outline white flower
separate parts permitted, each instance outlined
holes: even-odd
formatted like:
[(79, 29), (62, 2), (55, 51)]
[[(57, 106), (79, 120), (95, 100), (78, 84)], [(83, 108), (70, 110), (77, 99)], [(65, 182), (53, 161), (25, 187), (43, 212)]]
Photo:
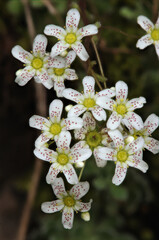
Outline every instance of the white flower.
[(147, 171), (148, 167), (147, 163), (142, 160), (142, 151), (141, 151), (144, 145), (144, 141), (141, 137), (130, 143), (126, 144), (124, 143), (124, 139), (120, 131), (118, 130), (112, 130), (114, 131), (109, 131), (108, 133), (112, 139), (115, 145), (115, 149), (111, 148), (104, 147), (100, 147), (99, 146), (97, 155), (102, 159), (106, 161), (109, 160), (113, 161), (116, 163), (116, 167), (114, 176), (112, 180), (112, 182), (116, 185), (120, 185), (123, 181), (125, 178), (127, 171), (128, 166), (134, 167), (140, 170), (145, 173)]
[(47, 161), (51, 163), (51, 166), (48, 173), (46, 177), (46, 180), (48, 184), (52, 183), (56, 178), (56, 177), (59, 172), (63, 172), (67, 180), (70, 184), (74, 184), (78, 183), (78, 178), (73, 166), (71, 165), (79, 162), (84, 161), (88, 159), (91, 155), (92, 153), (91, 151), (85, 143), (85, 147), (84, 144), (79, 145), (79, 143), (75, 144), (70, 150), (71, 135), (70, 132), (61, 132), (57, 141), (56, 142), (57, 147), (56, 152), (47, 148), (43, 147), (39, 149), (36, 148), (33, 153), (39, 158), (43, 160)]
[(41, 206), (42, 211), (46, 213), (53, 213), (58, 211), (62, 211), (62, 223), (65, 229), (71, 229), (73, 225), (74, 214), (74, 210), (76, 212), (80, 211), (81, 212), (86, 212), (90, 210), (92, 201), (91, 199), (88, 203), (83, 203), (80, 199), (88, 192), (89, 188), (89, 183), (87, 182), (80, 182), (72, 187), (70, 190), (66, 192), (64, 184), (62, 178), (57, 178), (52, 185), (53, 190), (55, 195), (57, 196), (58, 200), (53, 201), (49, 202), (44, 202)]
[(42, 83), (45, 87), (49, 89), (53, 87), (53, 83), (49, 76), (47, 71), (50, 63), (51, 62), (53, 67), (53, 64), (55, 68), (60, 68), (64, 67), (64, 60), (60, 61), (58, 60), (59, 56), (53, 59), (46, 53), (47, 39), (44, 35), (38, 34), (35, 38), (33, 44), (33, 51), (34, 52), (30, 53), (24, 50), (21, 46), (17, 45), (16, 46), (12, 48), (12, 55), (19, 60), (24, 63), (25, 67), (25, 68), (17, 72), (17, 76), (15, 80), (15, 82), (19, 84), (20, 86), (24, 86), (32, 77), (34, 77), (36, 81)]
[(78, 30), (78, 26), (80, 18), (80, 14), (78, 10), (76, 9), (70, 9), (67, 14), (66, 21), (66, 30), (58, 26), (54, 25), (47, 25), (44, 30), (44, 33), (47, 35), (56, 37), (57, 39), (61, 41), (58, 42), (52, 47), (51, 54), (52, 57), (59, 55), (62, 52), (69, 48), (72, 48), (80, 58), (81, 60), (85, 61), (87, 60), (89, 56), (86, 50), (81, 42), (81, 39), (86, 36), (93, 35), (97, 33), (98, 33), (98, 29), (96, 25), (92, 24), (86, 26), (79, 29)]
[(144, 16), (139, 16), (137, 19), (138, 24), (147, 32), (147, 34), (140, 38), (137, 42), (136, 47), (142, 49), (143, 49), (152, 44), (156, 45), (155, 46), (155, 49), (158, 56), (159, 58), (159, 16), (155, 25), (146, 17)]
[(61, 100), (58, 100), (56, 99), (52, 101), (49, 107), (49, 113), (50, 119), (47, 119), (43, 117), (37, 115), (33, 115), (29, 120), (29, 125), (32, 127), (42, 130), (42, 134), (38, 137), (35, 143), (35, 145), (38, 149), (51, 139), (55, 139), (56, 142), (58, 138), (58, 137), (61, 132), (74, 129), (79, 128), (83, 126), (83, 121), (81, 118), (77, 117), (70, 117), (61, 120), (61, 116), (63, 108), (63, 104)]
[(103, 104), (97, 103), (99, 98), (102, 96), (107, 99), (107, 98), (112, 97), (116, 94), (115, 93), (113, 90), (109, 89), (107, 89), (103, 90), (96, 94), (94, 88), (95, 82), (94, 78), (90, 76), (85, 76), (82, 82), (84, 89), (84, 94), (82, 94), (75, 90), (70, 88), (64, 90), (62, 94), (63, 94), (64, 97), (73, 101), (77, 103), (77, 105), (73, 106), (68, 113), (69, 118), (70, 117), (74, 116), (78, 116), (85, 112), (86, 111), (91, 111), (95, 119), (96, 119), (99, 121), (106, 120), (106, 114), (105, 110), (100, 106)]
[(58, 57), (59, 58), (58, 61), (60, 62), (65, 61), (65, 64), (63, 68), (54, 68), (54, 61), (53, 64), (50, 64), (50, 69), (49, 67), (48, 73), (54, 84), (54, 89), (56, 92), (58, 97), (63, 97), (62, 92), (65, 88), (64, 81), (65, 79), (70, 80), (74, 80), (78, 79), (78, 77), (74, 69), (70, 69), (70, 66), (71, 64), (74, 60), (76, 56), (76, 53), (74, 51), (70, 51), (67, 55), (67, 57), (66, 58)]
[(98, 167), (103, 167), (108, 163), (97, 156), (98, 147), (103, 145), (108, 146), (110, 141), (112, 141), (108, 134), (107, 128), (105, 128), (100, 131), (96, 129), (96, 122), (91, 113), (90, 112), (86, 112), (83, 116), (83, 127), (74, 131), (75, 137), (75, 139), (82, 140), (84, 140), (85, 143), (88, 144), (89, 148), (93, 151), (93, 153), (96, 163)]
[(155, 154), (159, 153), (159, 141), (149, 136), (151, 136), (151, 135), (156, 129), (159, 125), (159, 117), (157, 115), (153, 114), (150, 114), (144, 123), (144, 126), (141, 130), (137, 131), (127, 122), (125, 120), (125, 125), (126, 125), (130, 132), (130, 135), (126, 138), (132, 138), (132, 140), (139, 138), (137, 137), (142, 137), (144, 140), (144, 148), (145, 148), (150, 151), (154, 154)]
[(118, 81), (115, 86), (116, 92), (116, 101), (113, 100), (109, 98), (103, 97), (98, 98), (97, 100), (97, 104), (98, 104), (105, 109), (112, 111), (112, 113), (107, 122), (107, 127), (113, 130), (119, 127), (120, 123), (123, 123), (121, 119), (127, 119), (132, 126), (136, 129), (139, 130), (143, 127), (143, 123), (141, 117), (137, 114), (133, 112), (135, 109), (143, 107), (143, 104), (146, 103), (146, 99), (143, 97), (135, 98), (131, 100), (128, 101), (127, 97), (128, 93), (128, 87), (126, 83), (122, 81)]

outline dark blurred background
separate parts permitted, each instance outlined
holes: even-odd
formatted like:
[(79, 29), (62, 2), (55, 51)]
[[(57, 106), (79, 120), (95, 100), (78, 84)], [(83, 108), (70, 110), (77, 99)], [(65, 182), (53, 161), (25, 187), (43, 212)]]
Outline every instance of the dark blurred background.
[[(129, 168), (126, 179), (121, 186), (116, 187), (111, 182), (115, 167), (113, 163), (109, 163), (104, 169), (97, 168), (93, 159), (88, 161), (82, 179), (90, 181), (91, 189), (85, 200), (93, 198), (91, 213), (91, 221), (86, 223), (80, 218), (80, 214), (75, 214), (74, 227), (70, 231), (63, 229), (61, 222), (61, 213), (48, 215), (41, 212), (40, 207), (41, 203), (55, 199), (50, 186), (46, 184), (45, 178), (50, 164), (44, 163), (36, 196), (32, 209), (26, 240), (60, 240), (64, 239), (75, 240), (87, 239), (96, 240), (159, 240), (159, 155), (153, 155), (145, 150), (144, 159), (149, 165), (148, 173), (144, 174), (135, 169)], [(30, 184), (35, 162), (33, 154), (34, 144), (36, 137), (36, 130), (29, 128), (28, 119), (36, 113), (35, 92), (33, 80), (23, 87), (18, 86), (14, 81), (16, 71), (22, 67), (22, 63), (12, 57), (11, 52), (12, 47), (18, 44), (28, 51), (32, 50), (26, 23), (23, 5), (20, 0), (0, 1), (0, 47), (0, 77), (0, 105), (1, 127), (0, 134), (1, 156), (0, 179), (0, 240), (12, 240), (16, 237)], [(144, 120), (152, 113), (159, 115), (159, 62), (153, 45), (142, 51), (136, 49), (136, 41), (146, 33), (139, 26), (136, 20), (138, 15), (144, 15), (156, 22), (159, 5), (158, 0), (140, 0), (136, 1), (128, 0), (90, 0), (82, 1), (52, 0), (51, 2), (60, 16), (63, 20), (63, 27), (65, 23), (65, 17), (69, 8), (79, 5), (86, 14), (89, 23), (101, 22), (102, 26), (98, 35), (95, 40), (99, 51), (105, 75), (108, 79), (107, 84), (110, 88), (119, 80), (125, 81), (129, 87), (129, 98), (144, 96), (147, 100), (147, 104), (141, 109), (135, 112), (140, 114)], [(54, 24), (59, 25), (59, 18), (50, 14), (44, 3), (39, 0), (30, 0), (29, 4), (37, 33), (43, 33), (44, 27), (48, 24)], [(81, 90), (81, 80), (87, 74), (80, 60), (77, 58), (71, 67), (76, 69), (79, 80), (73, 83), (67, 80), (65, 85)], [(95, 52), (90, 42), (90, 38), (86, 38), (84, 43), (89, 53), (91, 60), (96, 60)], [(48, 105), (56, 96), (54, 90), (47, 90), (47, 99)], [(48, 37), (49, 42), (47, 50), (50, 51), (52, 46), (56, 43), (56, 38)], [(152, 136), (159, 139), (159, 129)], [(95, 72), (100, 73), (98, 66), (95, 66)], [(80, 26), (85, 25), (81, 19)]]

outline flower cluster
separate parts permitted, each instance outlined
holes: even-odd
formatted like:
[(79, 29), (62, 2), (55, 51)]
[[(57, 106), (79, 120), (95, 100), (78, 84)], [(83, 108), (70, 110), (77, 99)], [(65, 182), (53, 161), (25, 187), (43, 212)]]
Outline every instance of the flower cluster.
[[(65, 29), (51, 24), (46, 26), (44, 32), (47, 35), (56, 37), (59, 41), (53, 46), (50, 53), (46, 52), (47, 42), (47, 38), (41, 34), (36, 36), (33, 43), (33, 51), (29, 53), (19, 46), (15, 46), (12, 50), (12, 55), (25, 64), (25, 68), (18, 71), (15, 81), (21, 86), (25, 85), (33, 76), (37, 83), (42, 83), (45, 87), (49, 89), (53, 87), (58, 97), (62, 97), (74, 102), (74, 106), (69, 107), (67, 118), (61, 118), (63, 110), (63, 103), (60, 99), (55, 99), (50, 103), (49, 110), (49, 117), (47, 118), (38, 115), (34, 115), (29, 119), (29, 125), (34, 128), (41, 130), (42, 132), (36, 140), (34, 154), (40, 159), (49, 162), (51, 165), (46, 177), (46, 182), (52, 186), (54, 193), (59, 199), (51, 202), (46, 202), (42, 204), (42, 211), (46, 213), (53, 213), (58, 211), (62, 211), (62, 223), (64, 228), (71, 229), (73, 225), (74, 212), (79, 211), (83, 213), (82, 218), (87, 221), (90, 218), (89, 211), (91, 207), (92, 199), (87, 203), (83, 203), (80, 199), (89, 191), (89, 183), (80, 181), (85, 164), (93, 154), (97, 167), (106, 167), (107, 161), (112, 161), (116, 164), (115, 171), (112, 181), (115, 185), (120, 185), (124, 180), (129, 166), (136, 168), (145, 173), (148, 169), (148, 165), (143, 159), (143, 151), (145, 148), (155, 154), (159, 152), (159, 141), (151, 137), (151, 133), (159, 126), (159, 117), (152, 113), (143, 124), (142, 118), (134, 111), (143, 107), (147, 100), (143, 96), (128, 100), (128, 86), (124, 81), (118, 81), (112, 88), (105, 88), (99, 92), (95, 92), (95, 79), (91, 76), (84, 77), (82, 81), (83, 87), (83, 93), (71, 88), (65, 88), (64, 79), (71, 80), (79, 79), (74, 69), (70, 69), (70, 66), (75, 59), (77, 54), (81, 60), (86, 61), (89, 56), (81, 42), (83, 37), (95, 34), (99, 31), (94, 23), (78, 29), (80, 15), (78, 9), (70, 9), (67, 14)], [(154, 42), (158, 53), (159, 31), (158, 20), (155, 26), (145, 17), (141, 16), (138, 19), (138, 23), (149, 33), (138, 41), (137, 46), (142, 49)], [(60, 173), (64, 176), (64, 180), (73, 185), (69, 191), (65, 190), (64, 182), (62, 178), (57, 178)], [(76, 168), (82, 168), (79, 177)], [(71, 146), (73, 136), (76, 142)]]

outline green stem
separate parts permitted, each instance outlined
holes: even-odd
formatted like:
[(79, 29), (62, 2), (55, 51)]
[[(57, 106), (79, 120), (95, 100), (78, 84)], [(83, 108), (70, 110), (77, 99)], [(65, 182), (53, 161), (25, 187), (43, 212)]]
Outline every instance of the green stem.
[(79, 181), (79, 183), (82, 176), (85, 166), (85, 162), (84, 161), (84, 165), (81, 170), (78, 178)]

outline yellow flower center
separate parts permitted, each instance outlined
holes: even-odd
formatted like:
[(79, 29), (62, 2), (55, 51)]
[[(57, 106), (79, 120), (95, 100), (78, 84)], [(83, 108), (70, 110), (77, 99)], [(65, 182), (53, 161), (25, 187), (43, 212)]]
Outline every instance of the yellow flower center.
[(86, 137), (86, 141), (89, 146), (93, 148), (97, 147), (101, 142), (102, 138), (101, 134), (95, 131), (91, 131), (93, 132), (89, 132)]
[(66, 165), (68, 163), (69, 159), (67, 155), (65, 154), (59, 154), (57, 158), (57, 162), (61, 165)]
[(56, 135), (60, 133), (61, 131), (61, 125), (57, 123), (53, 123), (50, 128), (50, 132), (54, 135)]
[(127, 112), (127, 109), (125, 105), (123, 104), (119, 104), (118, 106), (117, 104), (116, 110), (118, 114), (123, 115)]
[(73, 33), (68, 33), (65, 38), (65, 41), (69, 44), (73, 44), (76, 40), (77, 39), (75, 34)]
[(128, 157), (128, 153), (126, 151), (122, 150), (120, 151), (118, 151), (117, 156), (117, 160), (121, 162), (125, 162), (126, 161)]
[(54, 74), (58, 76), (60, 76), (64, 74), (65, 69), (63, 68), (54, 68)]
[(75, 205), (75, 201), (73, 197), (69, 196), (68, 196), (63, 199), (64, 203), (67, 207), (73, 207)]
[(96, 105), (94, 104), (96, 104), (94, 99), (90, 98), (85, 98), (83, 102), (83, 104), (86, 108), (90, 108), (94, 106)]
[(34, 69), (38, 69), (42, 68), (43, 64), (43, 60), (40, 58), (35, 58), (33, 59), (31, 64)]
[(151, 33), (151, 36), (154, 41), (158, 41), (159, 39), (159, 29), (153, 29)]

